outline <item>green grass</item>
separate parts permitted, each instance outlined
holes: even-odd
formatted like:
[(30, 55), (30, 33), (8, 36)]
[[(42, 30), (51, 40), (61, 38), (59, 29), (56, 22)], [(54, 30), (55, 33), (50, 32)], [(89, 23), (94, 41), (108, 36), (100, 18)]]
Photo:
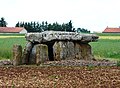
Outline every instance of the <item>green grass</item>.
[(115, 40), (111, 39), (99, 39), (99, 41), (98, 42), (94, 42), (90, 43), (92, 47), (93, 53), (96, 57), (101, 58), (107, 58), (120, 59), (120, 40), (114, 39)]
[(12, 34), (13, 33), (9, 34), (7, 34), (3, 33), (5, 34), (0, 34), (0, 36), (25, 36), (25, 34), (16, 34), (18, 33), (14, 34), (16, 33)]
[(14, 44), (19, 44), (23, 46), (21, 47), (24, 47), (26, 42), (25, 39), (26, 38), (0, 38), (0, 59), (12, 59), (12, 48)]
[(120, 36), (120, 33), (96, 33), (96, 35), (101, 36)]

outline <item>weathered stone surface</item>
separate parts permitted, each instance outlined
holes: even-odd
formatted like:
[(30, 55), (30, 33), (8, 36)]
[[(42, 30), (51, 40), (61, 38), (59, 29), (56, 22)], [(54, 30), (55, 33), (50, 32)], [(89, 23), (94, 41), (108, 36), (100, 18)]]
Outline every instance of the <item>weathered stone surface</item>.
[(66, 55), (65, 44), (64, 42), (55, 42), (55, 44), (53, 46), (53, 50), (54, 60), (58, 60), (56, 61), (63, 59), (65, 59), (66, 56), (64, 55)]
[(55, 42), (54, 46), (53, 47), (54, 51), (53, 49), (54, 53), (54, 59), (57, 60), (73, 59), (80, 59), (78, 60), (82, 59), (86, 60), (90, 60), (94, 59), (93, 55), (91, 51), (91, 46), (89, 44), (85, 43), (84, 44), (75, 42), (75, 43), (67, 41), (66, 42), (64, 41), (58, 41), (60, 42)]
[(81, 53), (82, 59), (87, 60), (93, 60), (94, 58), (92, 53), (91, 46), (89, 44), (85, 43), (80, 43)]
[(0, 66), (11, 65), (13, 65), (13, 60), (7, 59), (5, 60), (0, 60)]
[[(38, 64), (42, 63), (46, 61), (48, 61), (48, 46), (44, 44), (37, 44), (33, 46), (29, 53), (28, 64)], [(28, 54), (28, 51), (27, 52)]]
[(56, 41), (54, 40), (63, 41), (67, 40), (72, 41), (79, 41), (86, 42), (97, 41), (98, 37), (97, 35), (93, 34), (82, 34), (74, 32), (68, 32), (54, 31), (43, 31), (45, 32), (37, 33), (27, 33), (26, 35), (26, 39), (27, 41), (36, 42), (43, 43), (51, 41)]
[(56, 60), (61, 60), (68, 59), (72, 59), (73, 58), (74, 59), (75, 58), (74, 49), (74, 43), (73, 42), (65, 41), (67, 42), (63, 41), (58, 41), (60, 42), (55, 42), (54, 46), (53, 44), (54, 58)]
[(67, 42), (67, 46), (66, 44), (67, 48), (67, 59), (74, 59), (75, 58), (75, 54), (74, 51), (75, 53), (74, 43), (72, 42)]
[(38, 45), (34, 45), (30, 53), (29, 60), (28, 64), (29, 63), (30, 64), (35, 64), (36, 62), (36, 46)]
[(79, 43), (75, 42), (74, 45), (74, 49), (75, 59), (79, 59), (78, 60), (82, 59), (81, 52), (81, 47)]
[(22, 49), (21, 45), (13, 45), (13, 65), (15, 65), (16, 66), (21, 64), (22, 62), (22, 58), (21, 60), (22, 54)]
[(22, 64), (28, 64), (29, 62), (30, 53), (32, 49), (33, 45), (31, 42), (27, 42), (27, 43), (24, 49), (22, 59)]
[(44, 62), (47, 61), (48, 61), (48, 46), (44, 44), (40, 44), (36, 45), (36, 64), (39, 65), (39, 64)]

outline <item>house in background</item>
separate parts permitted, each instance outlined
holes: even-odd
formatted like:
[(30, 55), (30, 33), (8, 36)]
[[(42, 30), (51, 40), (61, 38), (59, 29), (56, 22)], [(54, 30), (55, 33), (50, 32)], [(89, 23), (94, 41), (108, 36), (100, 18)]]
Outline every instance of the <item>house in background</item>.
[(0, 33), (16, 33), (23, 34), (27, 33), (27, 30), (25, 28), (21, 27), (0, 27)]
[(108, 27), (101, 33), (120, 33), (120, 27), (118, 28), (114, 28)]

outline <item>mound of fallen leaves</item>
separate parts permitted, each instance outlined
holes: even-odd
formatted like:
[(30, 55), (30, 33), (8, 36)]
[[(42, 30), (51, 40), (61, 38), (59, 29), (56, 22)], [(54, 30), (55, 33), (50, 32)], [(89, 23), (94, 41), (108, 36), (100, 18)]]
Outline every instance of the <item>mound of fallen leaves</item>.
[(86, 66), (82, 67), (82, 66), (77, 67), (73, 66), (70, 67), (66, 66), (20, 66), (16, 67), (10, 66), (3, 66), (5, 67), (0, 67), (0, 88), (7, 87), (7, 88), (10, 87), (16, 88), (17, 87), (24, 88), (22, 87), (33, 88), (37, 87), (40, 88), (100, 88), (98, 87), (105, 88), (120, 88), (120, 67), (113, 66), (111, 67), (100, 67)]

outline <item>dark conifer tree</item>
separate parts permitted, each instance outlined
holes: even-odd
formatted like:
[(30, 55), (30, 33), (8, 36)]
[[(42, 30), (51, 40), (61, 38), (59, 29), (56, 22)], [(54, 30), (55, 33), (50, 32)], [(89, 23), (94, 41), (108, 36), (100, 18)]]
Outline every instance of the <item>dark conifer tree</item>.
[(2, 17), (0, 21), (0, 27), (6, 27), (7, 25), (7, 23), (3, 17)]
[(44, 31), (48, 30), (48, 22), (46, 20), (45, 25)]
[(19, 22), (14, 26), (16, 27), (20, 27), (20, 23)]
[(20, 25), (20, 27), (24, 27), (23, 22), (21, 22)]
[(68, 28), (69, 26), (68, 31), (71, 32), (72, 32), (72, 28), (73, 28), (71, 19), (69, 23), (68, 24)]
[[(49, 31), (51, 30), (56, 31), (64, 31), (71, 32), (75, 32), (75, 28), (73, 28), (72, 21), (71, 20), (67, 23), (63, 23), (62, 25), (56, 22), (51, 24), (51, 23), (48, 24), (47, 20), (45, 23), (44, 21), (41, 23), (33, 21), (35, 22), (30, 21), (32, 22), (20, 22), (22, 23), (18, 22), (16, 25), (16, 27), (23, 27), (29, 32), (36, 32)], [(91, 32), (86, 29), (82, 28), (78, 28), (77, 31), (78, 32), (86, 33), (90, 33)]]

